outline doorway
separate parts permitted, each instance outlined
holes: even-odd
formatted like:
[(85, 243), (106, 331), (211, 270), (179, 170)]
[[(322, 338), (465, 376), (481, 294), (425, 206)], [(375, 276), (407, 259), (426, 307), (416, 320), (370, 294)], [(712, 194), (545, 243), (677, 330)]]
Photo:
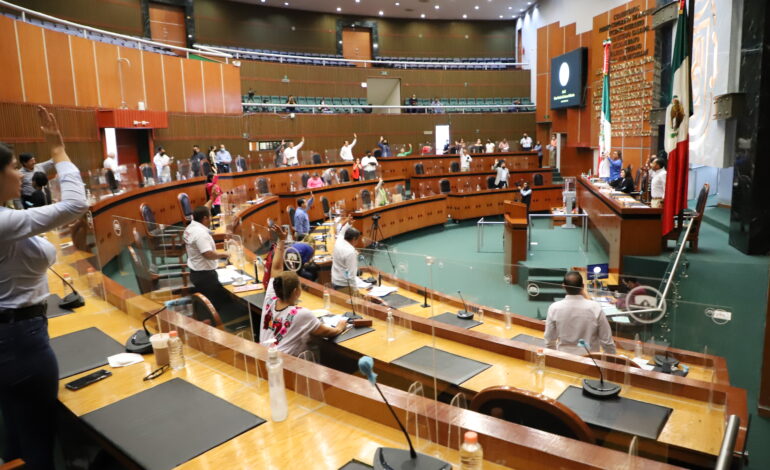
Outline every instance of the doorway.
[[(360, 28), (348, 27), (343, 29), (342, 34), (342, 54), (345, 59), (360, 60), (372, 60), (372, 43), (371, 39), (372, 35), (371, 29), (367, 28)], [(370, 63), (362, 62), (356, 62), (355, 65), (359, 67), (368, 67)]]
[(134, 165), (138, 166), (143, 163), (150, 163), (150, 151), (149, 130), (145, 129), (115, 129), (115, 142), (117, 158), (120, 165)]
[(401, 102), (401, 92), (400, 79), (396, 78), (367, 78), (367, 102), (372, 105), (382, 105), (393, 106), (393, 108), (374, 108), (372, 113), (377, 114), (398, 114), (402, 112), (399, 106)]
[(149, 19), (151, 39), (155, 41), (179, 47), (186, 47), (187, 43), (187, 33), (185, 21), (185, 8), (181, 6), (176, 6), (152, 2), (149, 5)]
[(450, 144), (450, 125), (435, 125), (435, 142), (434, 153), (437, 155), (442, 155), (444, 152), (445, 145)]

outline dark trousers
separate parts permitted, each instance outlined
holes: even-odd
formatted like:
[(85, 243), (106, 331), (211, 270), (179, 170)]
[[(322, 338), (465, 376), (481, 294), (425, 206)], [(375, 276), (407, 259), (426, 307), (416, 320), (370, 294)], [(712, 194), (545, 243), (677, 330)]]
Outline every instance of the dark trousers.
[(224, 323), (227, 323), (238, 318), (249, 315), (248, 307), (243, 303), (234, 298), (232, 294), (219, 282), (217, 274), (215, 270), (205, 271), (197, 271), (191, 270), (190, 275), (190, 280), (198, 292), (205, 296), (213, 305), (216, 309)]
[(0, 406), (7, 431), (4, 460), (22, 458), (25, 462), (25, 468), (32, 470), (49, 470), (54, 468), (53, 455), (58, 385), (58, 363), (49, 343), (46, 317), (38, 317), (18, 322), (0, 324)]

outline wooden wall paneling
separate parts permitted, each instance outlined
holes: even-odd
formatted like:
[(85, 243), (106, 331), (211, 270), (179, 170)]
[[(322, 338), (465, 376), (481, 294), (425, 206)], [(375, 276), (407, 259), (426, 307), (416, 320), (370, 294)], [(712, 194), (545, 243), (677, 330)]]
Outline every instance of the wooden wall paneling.
[(69, 35), (62, 33), (44, 29), (46, 45), (46, 52), (49, 72), (51, 79), (52, 102), (58, 105), (76, 105), (75, 98), (75, 87), (73, 78), (72, 57), (70, 48)]
[(75, 36), (70, 36), (69, 39), (73, 64), (75, 72), (75, 87), (77, 102), (77, 106), (96, 107), (100, 106), (97, 79), (98, 81), (94, 51), (93, 41)]
[(33, 103), (50, 104), (51, 98), (45, 50), (43, 29), (24, 22), (16, 22), (19, 50), (22, 67), (22, 78), (24, 83), (25, 101)]
[(203, 69), (204, 83), (203, 90), (205, 94), (206, 104), (206, 113), (225, 113), (223, 89), (223, 75), (222, 68), (225, 67), (223, 64), (204, 61), (200, 61)]
[(165, 88), (167, 111), (172, 112), (186, 112), (186, 107), (185, 94), (186, 88), (183, 80), (182, 63), (182, 59), (171, 56), (163, 55), (161, 59), (162, 61), (163, 72), (165, 77)]
[(181, 59), (183, 70), (183, 81), (181, 84), (184, 88), (184, 95), (186, 106), (186, 112), (199, 113), (205, 112), (205, 99), (203, 87), (202, 62), (197, 60), (187, 60)]
[(0, 87), (0, 100), (4, 101), (19, 102), (23, 101), (21, 73), (19, 66), (19, 50), (17, 44), (16, 37), (15, 22), (9, 18), (0, 15), (0, 61), (3, 65), (3, 83)]
[(48, 0), (25, 0), (21, 2), (14, 2), (27, 8), (79, 23), (121, 33), (137, 36), (143, 35), (142, 20), (140, 6), (141, 0), (113, 0), (96, 3), (92, 0), (68, 0), (64, 1)]
[(98, 85), (100, 100), (100, 106), (107, 108), (119, 108), (121, 103), (121, 97), (118, 68), (118, 46), (95, 41), (93, 42), (96, 58), (96, 66), (98, 77)]
[[(228, 113), (239, 114), (243, 111), (241, 105), (242, 99), (240, 73), (240, 68), (229, 65), (222, 65), (225, 108), (223, 112)], [(248, 88), (243, 89), (248, 91)]]
[(146, 105), (148, 110), (166, 111), (166, 100), (164, 87), (167, 86), (164, 80), (162, 64), (162, 55), (145, 51), (141, 51), (141, 55), (140, 59), (143, 63), (146, 100)]
[(138, 109), (138, 101), (148, 102), (145, 93), (145, 71), (143, 70), (142, 55), (142, 51), (135, 49), (123, 47), (118, 47), (118, 54), (121, 59), (127, 59), (131, 65), (124, 62), (121, 65), (123, 73), (123, 80), (124, 98), (129, 109)]

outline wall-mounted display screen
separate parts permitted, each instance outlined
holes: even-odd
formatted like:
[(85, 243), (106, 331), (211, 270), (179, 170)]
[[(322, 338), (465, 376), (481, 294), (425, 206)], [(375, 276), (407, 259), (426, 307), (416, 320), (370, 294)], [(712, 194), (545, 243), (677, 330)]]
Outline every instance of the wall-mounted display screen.
[(573, 107), (579, 107), (583, 105), (583, 99), (585, 83), (584, 73), (587, 53), (587, 48), (579, 48), (552, 59), (551, 70), (551, 101), (550, 105), (551, 109), (559, 109)]

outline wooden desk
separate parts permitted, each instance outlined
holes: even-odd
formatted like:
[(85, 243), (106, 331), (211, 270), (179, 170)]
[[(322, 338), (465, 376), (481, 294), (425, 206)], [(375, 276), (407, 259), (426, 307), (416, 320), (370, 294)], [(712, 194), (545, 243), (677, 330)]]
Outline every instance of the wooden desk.
[(588, 214), (589, 227), (608, 251), (610, 271), (622, 273), (622, 257), (628, 255), (655, 256), (661, 254), (661, 223), (662, 209), (624, 207), (611, 197), (601, 193), (587, 178), (577, 178), (577, 205)]
[(365, 237), (370, 238), (373, 222), (375, 215), (380, 215), (379, 226), (382, 234), (378, 231), (375, 237), (377, 240), (390, 238), (397, 235), (432, 226), (444, 224), (447, 219), (447, 199), (445, 195), (437, 195), (428, 197), (412, 199), (367, 210), (353, 213), (353, 224)]
[[(450, 183), (451, 187), (451, 191), (456, 192), (462, 191), (467, 192), (475, 191), (477, 187), (481, 189), (488, 189), (487, 180), (490, 177), (494, 178), (496, 173), (487, 168), (481, 171), (428, 173), (421, 175), (413, 175), (410, 177), (411, 185), (413, 191), (421, 186), (430, 187), (435, 192), (440, 192), (439, 183), (442, 179), (447, 179)], [(549, 186), (552, 185), (552, 172), (548, 169), (529, 169), (525, 170), (510, 170), (509, 187), (514, 188), (525, 182), (529, 182), (530, 187), (534, 187), (534, 179), (535, 175), (540, 174), (543, 178), (543, 185)]]
[[(405, 157), (391, 157), (378, 159), (383, 173), (383, 177), (404, 178), (410, 178), (415, 175), (414, 165), (421, 162), (426, 173), (448, 173), (452, 162), (459, 162), (459, 155), (413, 155)], [(538, 169), (538, 155), (534, 152), (512, 152), (508, 153), (472, 154), (471, 171), (478, 172), (487, 172), (497, 160), (505, 160), (507, 167), (511, 170)], [(544, 170), (545, 173), (551, 170)]]
[(451, 192), (447, 194), (447, 211), (453, 220), (462, 220), (499, 215), (503, 213), (503, 202), (507, 200), (514, 200), (519, 198), (519, 189), (484, 189), (478, 192), (475, 189), (470, 192)]

